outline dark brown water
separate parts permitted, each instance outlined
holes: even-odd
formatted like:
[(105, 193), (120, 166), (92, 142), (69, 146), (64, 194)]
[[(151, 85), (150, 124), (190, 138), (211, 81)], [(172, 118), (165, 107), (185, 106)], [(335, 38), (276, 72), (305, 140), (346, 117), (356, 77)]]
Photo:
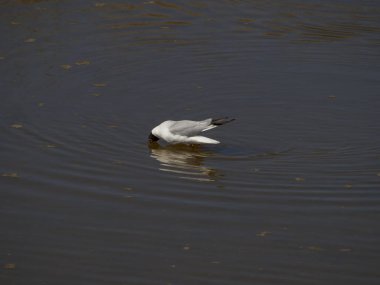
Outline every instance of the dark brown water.
[[(0, 229), (0, 284), (316, 284), (379, 284), (380, 221), (380, 5), (378, 1), (18, 1), (0, 1)], [(146, 143), (150, 129), (165, 119), (201, 119), (218, 116), (237, 117), (235, 122), (211, 131), (208, 136), (223, 141), (220, 145), (197, 148), (164, 146), (149, 148)]]

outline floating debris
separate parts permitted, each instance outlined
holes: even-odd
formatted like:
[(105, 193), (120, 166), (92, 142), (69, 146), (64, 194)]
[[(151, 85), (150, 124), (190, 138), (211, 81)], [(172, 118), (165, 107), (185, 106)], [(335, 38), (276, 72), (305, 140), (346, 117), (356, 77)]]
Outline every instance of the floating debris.
[(186, 244), (183, 248), (183, 250), (186, 250), (187, 251), (191, 249), (190, 244)]
[(68, 70), (72, 68), (72, 66), (68, 64), (64, 64), (60, 66), (62, 67), (61, 68), (65, 69), (63, 70)]
[(341, 252), (352, 252), (352, 249), (350, 248), (342, 248), (338, 250)]
[(306, 248), (312, 251), (319, 251), (317, 252), (322, 251), (324, 250), (319, 246), (310, 246)]
[(3, 177), (18, 178), (19, 178), (18, 174), (16, 173), (4, 173), (0, 175)]
[(267, 231), (263, 231), (261, 232), (256, 234), (256, 236), (261, 237), (265, 237), (271, 234), (271, 232)]
[(29, 39), (25, 39), (24, 42), (27, 43), (33, 43), (37, 40), (34, 38), (27, 38)]
[(131, 187), (123, 187), (123, 190), (128, 191), (133, 191), (133, 188)]
[(19, 123), (15, 123), (10, 126), (13, 128), (17, 128), (15, 129), (23, 128), (23, 125)]
[(12, 263), (8, 263), (4, 265), (4, 269), (10, 270), (14, 270), (16, 268), (16, 264)]
[(89, 65), (90, 63), (90, 61), (86, 60), (78, 60), (80, 61), (76, 61), (75, 64), (78, 65)]

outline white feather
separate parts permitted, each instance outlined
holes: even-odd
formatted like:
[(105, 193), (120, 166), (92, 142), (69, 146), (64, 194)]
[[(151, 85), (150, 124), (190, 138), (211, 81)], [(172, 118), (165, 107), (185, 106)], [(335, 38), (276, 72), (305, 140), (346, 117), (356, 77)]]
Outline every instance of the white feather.
[[(216, 140), (202, 136), (199, 136), (200, 133), (214, 128), (224, 123), (219, 122), (224, 119), (219, 119), (216, 121), (220, 124), (213, 124), (214, 120), (210, 118), (200, 121), (195, 121), (187, 120), (175, 121), (171, 120), (165, 121), (159, 125), (152, 129), (151, 133), (156, 137), (162, 139), (171, 144), (179, 143), (196, 144), (219, 144), (220, 142)], [(225, 122), (231, 121), (230, 119)]]

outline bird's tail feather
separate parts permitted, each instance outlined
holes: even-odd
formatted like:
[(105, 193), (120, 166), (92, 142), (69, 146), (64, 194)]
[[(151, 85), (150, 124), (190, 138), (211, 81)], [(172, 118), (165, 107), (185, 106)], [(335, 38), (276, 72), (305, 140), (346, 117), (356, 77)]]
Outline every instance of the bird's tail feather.
[(223, 118), (212, 119), (211, 124), (216, 126), (223, 125), (227, 123), (235, 120), (236, 119), (232, 118), (225, 117)]

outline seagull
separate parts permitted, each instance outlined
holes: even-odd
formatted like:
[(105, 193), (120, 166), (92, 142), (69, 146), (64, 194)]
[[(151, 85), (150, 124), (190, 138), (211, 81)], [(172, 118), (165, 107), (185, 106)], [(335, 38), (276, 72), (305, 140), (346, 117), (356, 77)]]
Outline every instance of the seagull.
[(164, 140), (170, 144), (176, 144), (180, 143), (191, 144), (219, 144), (220, 142), (216, 140), (198, 135), (202, 132), (206, 131), (235, 120), (234, 118), (225, 117), (216, 119), (209, 118), (201, 121), (183, 120), (178, 121), (168, 120), (163, 122), (159, 125), (153, 128), (148, 138), (149, 142), (152, 143), (156, 142), (160, 139)]

